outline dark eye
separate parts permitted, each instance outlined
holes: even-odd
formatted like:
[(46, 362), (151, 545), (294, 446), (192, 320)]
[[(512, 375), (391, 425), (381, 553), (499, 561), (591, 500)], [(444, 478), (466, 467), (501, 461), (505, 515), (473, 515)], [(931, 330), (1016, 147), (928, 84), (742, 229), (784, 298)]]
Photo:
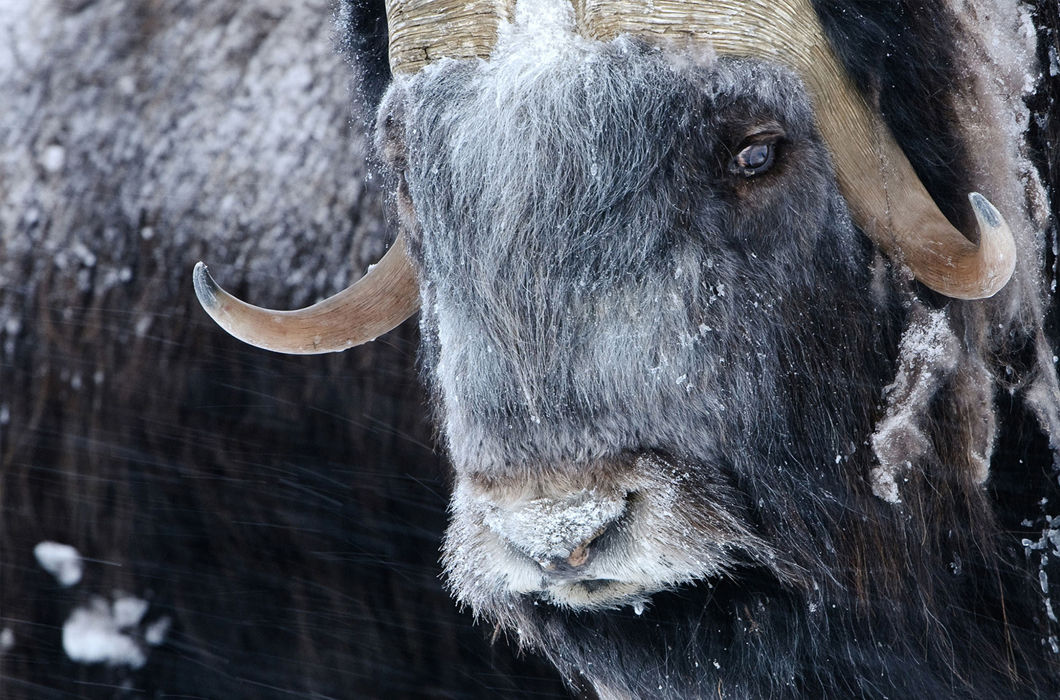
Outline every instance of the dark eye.
[(730, 163), (730, 172), (749, 178), (762, 174), (771, 168), (774, 162), (776, 144), (774, 140), (749, 144), (740, 150)]

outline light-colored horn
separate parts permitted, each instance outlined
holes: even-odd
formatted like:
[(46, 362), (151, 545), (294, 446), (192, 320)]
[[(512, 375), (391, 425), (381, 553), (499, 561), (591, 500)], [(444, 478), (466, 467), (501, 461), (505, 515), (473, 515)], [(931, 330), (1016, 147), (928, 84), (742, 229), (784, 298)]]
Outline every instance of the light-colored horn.
[(970, 196), (979, 226), (977, 246), (953, 227), (935, 205), (885, 123), (857, 91), (832, 50), (809, 0), (574, 0), (581, 31), (591, 38), (606, 40), (623, 33), (678, 36), (709, 40), (719, 54), (760, 58), (788, 66), (803, 78), (813, 99), (818, 126), (831, 151), (841, 191), (851, 208), (854, 221), (890, 256), (907, 264), (917, 279), (939, 293), (962, 300), (990, 297), (1006, 285), (1015, 267), (1015, 245), (1010, 230), (997, 210), (980, 194)]
[[(403, 237), (399, 235), (393, 246), (363, 278), (341, 292), (307, 308), (291, 311), (270, 310), (246, 303), (226, 292), (213, 279), (202, 261), (194, 267), (193, 279), (196, 296), (207, 313), (227, 332), (246, 343), (265, 349), (290, 354), (318, 354), (341, 351), (372, 340), (390, 331), (409, 317), (419, 308), (418, 284), (407, 253)], [(422, 0), (402, 1), (387, 2), (390, 39), (390, 61), (394, 72), (412, 72), (441, 56), (464, 57), (487, 54), (495, 41), (499, 15), (489, 31), (483, 31), (482, 11), (474, 10), (476, 5), (490, 5), (488, 1), (474, 0), (470, 3), (437, 3), (443, 7), (425, 13)], [(451, 23), (457, 30), (439, 39), (441, 27)], [(435, 50), (437, 44), (453, 48)], [(413, 10), (407, 18), (405, 10), (411, 6)]]
[(515, 0), (387, 0), (386, 9), (389, 37), (389, 56), (392, 73), (412, 73), (441, 58), (486, 58), (496, 42), (499, 23), (511, 20)]
[[(240, 340), (265, 349), (292, 354), (316, 354), (341, 351), (372, 340), (394, 328), (414, 313), (419, 307), (418, 287), (414, 272), (408, 259), (403, 237), (399, 235), (390, 251), (360, 280), (343, 291), (310, 307), (294, 311), (269, 310), (248, 304), (225, 292), (212, 278), (202, 261), (195, 266), (193, 277), (196, 294), (204, 309), (221, 327)], [(412, 72), (441, 57), (465, 58), (488, 55), (496, 40), (499, 22), (509, 17), (514, 0), (488, 0), (452, 1), (394, 0), (387, 3), (390, 61), (393, 72)]]
[(248, 304), (227, 293), (213, 280), (204, 264), (200, 261), (195, 267), (193, 277), (196, 296), (207, 313), (227, 332), (246, 343), (269, 350), (291, 354), (317, 354), (341, 351), (372, 340), (394, 328), (414, 313), (419, 307), (417, 280), (408, 260), (403, 236), (399, 235), (393, 246), (365, 276), (341, 292), (307, 308), (291, 311), (270, 310)]

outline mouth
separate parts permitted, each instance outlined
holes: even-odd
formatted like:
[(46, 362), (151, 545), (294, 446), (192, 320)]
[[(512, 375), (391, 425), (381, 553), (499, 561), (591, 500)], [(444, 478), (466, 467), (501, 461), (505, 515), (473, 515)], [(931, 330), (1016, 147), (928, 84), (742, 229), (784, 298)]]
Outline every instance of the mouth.
[(532, 597), (542, 600), (558, 607), (576, 610), (592, 610), (615, 609), (631, 605), (635, 610), (641, 610), (653, 594), (660, 591), (646, 589), (642, 586), (613, 579), (597, 578), (554, 583), (540, 591), (533, 593)]
[(595, 593), (617, 583), (616, 581), (608, 579), (592, 579), (579, 582), (575, 585), (584, 589), (588, 593)]

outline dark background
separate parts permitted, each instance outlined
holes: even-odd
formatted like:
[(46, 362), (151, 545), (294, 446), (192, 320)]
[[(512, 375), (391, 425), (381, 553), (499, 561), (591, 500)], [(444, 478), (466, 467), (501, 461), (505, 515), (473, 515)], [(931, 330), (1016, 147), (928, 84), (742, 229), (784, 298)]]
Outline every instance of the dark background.
[[(283, 357), (248, 347), (220, 332), (193, 300), (190, 268), (202, 258), (227, 289), (257, 304), (284, 309), (304, 305), (340, 289), (381, 254), (389, 237), (380, 191), (367, 163), (371, 110), (387, 78), (377, 4), (361, 4), (342, 14), (327, 0), (240, 2), (233, 0), (12, 0), (0, 9), (0, 630), (11, 630), (15, 646), (0, 653), (0, 698), (133, 697), (566, 697), (556, 673), (535, 658), (521, 658), (450, 600), (439, 577), (438, 548), (446, 517), (448, 470), (437, 449), (415, 368), (415, 321), (369, 345), (337, 356)], [(171, 617), (171, 631), (141, 669), (75, 664), (63, 651), (60, 629), (74, 607), (121, 591), (149, 601), (146, 622)], [(1050, 47), (1057, 51), (1057, 2), (1040, 0), (1035, 5), (1044, 75), (1030, 103), (1034, 117), (1028, 143), (1047, 182), (1057, 183), (1058, 75), (1049, 75)], [(36, 563), (32, 548), (43, 539), (73, 544), (87, 560), (81, 584), (64, 589)]]

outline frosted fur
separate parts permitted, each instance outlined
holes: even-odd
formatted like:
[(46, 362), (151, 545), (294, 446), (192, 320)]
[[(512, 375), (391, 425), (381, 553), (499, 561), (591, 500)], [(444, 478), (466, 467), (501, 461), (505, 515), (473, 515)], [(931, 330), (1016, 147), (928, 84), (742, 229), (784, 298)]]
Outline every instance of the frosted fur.
[[(795, 78), (780, 69), (728, 61), (711, 68), (691, 62), (681, 67), (661, 52), (623, 39), (604, 45), (575, 42), (547, 54), (551, 67), (528, 59), (531, 51), (505, 53), (489, 64), (440, 64), (390, 93), (395, 102), (405, 93), (408, 151), (429, 157), (410, 161), (407, 176), (421, 226), (425, 277), (423, 326), (438, 355), (433, 376), (448, 398), (444, 431), (453, 459), (485, 471), (533, 461), (561, 462), (599, 459), (649, 443), (700, 440), (688, 450), (699, 455), (715, 450), (733, 420), (757, 421), (757, 409), (742, 398), (776, 385), (774, 308), (791, 302), (773, 280), (780, 273), (806, 288), (817, 283), (792, 252), (813, 249), (821, 237), (835, 261), (853, 270), (857, 240), (832, 184), (818, 175), (828, 158), (812, 130), (808, 106)], [(785, 189), (789, 210), (731, 211), (721, 193), (690, 202), (688, 190), (703, 190), (706, 176), (674, 165), (696, 158), (714, 158), (730, 146), (692, 117), (704, 109), (725, 110), (740, 102), (784, 120), (802, 183)], [(738, 76), (757, 86), (751, 95), (740, 95), (734, 84)], [(703, 427), (702, 416), (726, 412), (734, 417)], [(644, 411), (660, 404), (674, 409), (655, 421)], [(734, 310), (745, 306), (759, 311), (745, 317)], [(823, 228), (845, 225), (844, 235)]]
[(623, 498), (617, 493), (601, 494), (593, 490), (584, 490), (562, 499), (539, 498), (532, 499), (512, 513), (506, 513), (500, 518), (497, 513), (488, 513), (483, 519), (485, 525), (529, 555), (540, 560), (565, 559), (571, 556), (578, 544), (591, 538), (593, 534), (622, 514), (625, 508)]
[[(636, 495), (617, 507), (623, 509), (621, 526), (612, 534), (602, 555), (594, 557), (582, 571), (583, 577), (602, 583), (589, 587), (568, 579), (548, 580), (535, 559), (569, 555), (571, 529), (592, 528), (614, 514), (615, 498), (603, 499), (604, 507), (591, 507), (599, 494), (576, 493), (575, 500), (581, 507), (574, 517), (542, 506), (550, 499), (512, 499), (512, 510), (546, 512), (535, 524), (521, 518), (501, 517), (469, 479), (459, 480), (451, 503), (452, 520), (445, 539), (444, 558), (450, 582), (459, 599), (472, 605), (478, 612), (492, 616), (505, 609), (512, 595), (527, 595), (570, 609), (605, 609), (644, 604), (651, 594), (705, 577), (726, 574), (746, 561), (774, 567), (784, 578), (797, 577), (794, 567), (745, 525), (736, 495), (718, 474), (697, 465), (645, 455), (634, 460), (633, 469), (601, 478), (611, 493)], [(553, 496), (562, 491), (563, 477), (532, 492)], [(571, 477), (574, 483), (586, 483), (584, 475)]]
[(956, 370), (959, 350), (958, 342), (948, 325), (946, 315), (940, 311), (931, 312), (917, 308), (917, 312), (905, 330), (900, 343), (900, 365), (894, 382), (885, 389), (887, 396), (887, 410), (871, 437), (874, 453), (880, 465), (871, 471), (873, 492), (886, 501), (897, 504), (900, 500), (898, 482), (901, 472), (923, 457), (931, 448), (930, 439), (919, 422), (928, 414), (928, 403), (935, 398), (939, 388)]
[[(787, 71), (757, 63), (672, 54), (624, 38), (605, 45), (570, 37), (540, 53), (514, 29), (489, 63), (442, 62), (393, 87), (381, 110), (404, 131), (385, 147), (402, 170), (417, 219), (407, 223), (411, 247), (421, 271), (425, 362), (438, 399), (448, 449), (460, 475), (444, 552), (455, 594), (482, 611), (509, 594), (536, 593), (563, 606), (613, 607), (754, 561), (787, 581), (800, 566), (743, 526), (745, 506), (730, 480), (784, 467), (783, 445), (802, 418), (764, 408), (791, 404), (786, 384), (817, 351), (818, 340), (831, 337), (832, 367), (819, 370), (825, 383), (846, 373), (838, 367), (874, 350), (854, 350), (864, 332), (828, 320), (863, 297), (840, 292), (863, 285), (864, 241), (848, 221), (799, 80)], [(588, 587), (543, 581), (532, 552), (515, 553), (467, 479), (500, 479), (515, 474), (566, 474), (575, 492), (594, 485), (642, 498), (607, 551), (591, 563), (587, 574), (610, 583)], [(747, 133), (762, 125), (779, 125), (787, 136), (774, 175), (750, 184), (728, 173), (729, 155)], [(837, 307), (792, 334), (783, 319), (804, 313), (812, 298)], [(530, 487), (495, 497), (510, 514), (529, 508), (538, 492)], [(833, 456), (851, 441), (838, 432), (824, 435), (819, 444)], [(851, 408), (834, 418), (848, 436), (865, 410)], [(829, 275), (816, 275), (814, 260), (829, 261)], [(734, 199), (757, 197), (755, 206), (734, 207)], [(866, 305), (853, 314), (874, 325)]]

